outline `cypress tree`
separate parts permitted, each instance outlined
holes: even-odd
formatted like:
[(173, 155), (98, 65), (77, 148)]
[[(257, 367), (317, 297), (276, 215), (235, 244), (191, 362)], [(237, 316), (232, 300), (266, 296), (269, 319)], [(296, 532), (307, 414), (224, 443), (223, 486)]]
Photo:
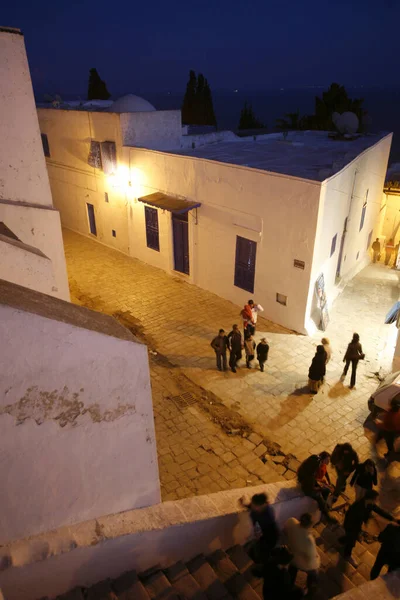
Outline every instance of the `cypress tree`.
[(248, 105), (246, 101), (240, 115), (238, 130), (255, 129), (260, 129), (265, 127), (264, 125), (255, 115), (251, 105)]
[(106, 84), (100, 77), (96, 68), (90, 69), (88, 85), (88, 100), (100, 99), (101, 100), (108, 100), (111, 96), (107, 88)]
[(194, 124), (196, 98), (197, 80), (195, 72), (192, 70), (190, 70), (189, 79), (186, 89), (185, 95), (183, 100), (182, 109), (182, 122), (185, 124)]
[(200, 125), (206, 125), (206, 118), (205, 95), (205, 79), (203, 74), (199, 73), (197, 80), (196, 97), (195, 108), (196, 106), (195, 113), (195, 124)]
[(209, 85), (207, 79), (205, 79), (204, 91), (205, 113), (205, 124), (208, 125), (217, 126), (217, 124), (214, 110), (211, 90)]

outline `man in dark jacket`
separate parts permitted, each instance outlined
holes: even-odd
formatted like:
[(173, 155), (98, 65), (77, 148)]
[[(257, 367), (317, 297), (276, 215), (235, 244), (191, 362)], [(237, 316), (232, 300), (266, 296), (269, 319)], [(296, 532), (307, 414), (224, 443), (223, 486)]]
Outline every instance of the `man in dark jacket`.
[(373, 255), (373, 262), (375, 263), (380, 260), (380, 254), (381, 248), (379, 240), (379, 238), (376, 238), (372, 245)]
[(370, 517), (372, 512), (376, 513), (390, 521), (397, 522), (391, 515), (379, 507), (375, 502), (380, 494), (374, 490), (370, 490), (365, 494), (364, 498), (353, 503), (349, 508), (346, 513), (343, 526), (346, 534), (338, 541), (344, 544), (344, 556), (352, 565), (356, 567), (357, 563), (351, 558), (351, 554), (361, 532), (363, 523), (367, 523)]
[(266, 493), (254, 494), (251, 499), (250, 504), (246, 505), (242, 497), (239, 501), (241, 506), (248, 509), (250, 514), (254, 529), (254, 533), (257, 540), (255, 556), (254, 558), (255, 562), (263, 563), (268, 559), (272, 550), (276, 546), (279, 536), (279, 532), (275, 517), (274, 512), (268, 501)]
[(260, 369), (260, 371), (264, 372), (264, 363), (268, 360), (269, 346), (267, 342), (266, 338), (262, 338), (256, 349), (257, 353), (257, 359), (259, 363)]
[(380, 534), (377, 541), (381, 542), (381, 547), (377, 555), (376, 560), (371, 570), (370, 577), (371, 580), (376, 579), (380, 574), (381, 570), (384, 565), (388, 565), (388, 571), (390, 572), (397, 569), (400, 569), (400, 529), (399, 525), (389, 524)]
[(349, 443), (345, 443), (343, 444), (337, 444), (333, 451), (331, 458), (331, 464), (335, 467), (337, 475), (337, 480), (333, 496), (332, 503), (336, 502), (340, 494), (345, 491), (347, 479), (351, 473), (355, 470), (359, 463), (358, 455)]
[(218, 335), (212, 340), (211, 345), (215, 352), (216, 356), (217, 369), (220, 371), (222, 370), (222, 364), (224, 370), (227, 370), (227, 357), (226, 353), (229, 346), (229, 342), (224, 330), (220, 329)]
[(232, 325), (232, 331), (228, 334), (228, 338), (230, 354), (229, 366), (230, 366), (232, 372), (236, 373), (236, 367), (237, 361), (242, 358), (242, 337), (237, 324)]

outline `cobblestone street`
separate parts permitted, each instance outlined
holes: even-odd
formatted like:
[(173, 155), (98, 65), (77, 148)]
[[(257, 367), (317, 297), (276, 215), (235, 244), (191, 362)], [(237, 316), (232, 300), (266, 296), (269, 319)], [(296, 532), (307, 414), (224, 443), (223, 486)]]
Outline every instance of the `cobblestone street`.
[[(327, 334), (331, 341), (334, 356), (329, 364), (325, 386), (313, 397), (305, 391), (308, 368), (321, 334), (311, 337), (296, 335), (260, 317), (256, 339), (266, 335), (270, 344), (270, 357), (264, 373), (256, 369), (239, 368), (237, 374), (217, 372), (210, 342), (220, 326), (229, 331), (233, 322), (240, 322), (240, 307), (163, 272), (65, 229), (64, 240), (72, 300), (104, 312), (128, 314), (144, 332), (149, 347), (167, 358), (172, 368), (158, 364), (152, 365), (152, 381), (160, 470), (164, 499), (269, 481), (281, 477), (279, 465), (264, 465), (258, 458), (255, 464), (257, 445), (249, 440), (227, 435), (197, 405), (180, 410), (168, 399), (185, 391), (183, 382), (173, 389), (178, 376), (184, 375), (194, 384), (214, 394), (224, 405), (243, 418), (259, 436), (256, 440), (261, 455), (264, 437), (280, 444), (284, 453), (293, 453), (301, 460), (311, 452), (331, 451), (337, 442), (350, 441), (363, 459), (371, 454), (371, 445), (362, 425), (368, 415), (367, 401), (378, 382), (373, 373), (390, 371), (396, 327), (383, 325), (384, 316), (399, 296), (398, 274), (380, 264), (368, 266), (347, 286), (334, 305)], [(349, 379), (343, 385), (339, 380), (343, 366), (342, 358), (353, 331), (360, 333), (366, 360), (360, 363), (356, 388), (348, 389)]]

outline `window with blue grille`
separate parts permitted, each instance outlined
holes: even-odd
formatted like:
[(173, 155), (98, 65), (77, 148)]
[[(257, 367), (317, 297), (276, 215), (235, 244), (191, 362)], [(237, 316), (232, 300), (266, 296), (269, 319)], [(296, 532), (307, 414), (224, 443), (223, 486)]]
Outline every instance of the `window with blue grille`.
[(148, 247), (154, 250), (158, 251), (160, 250), (159, 241), (158, 213), (157, 209), (145, 206), (146, 241)]
[(336, 248), (337, 238), (337, 234), (335, 234), (335, 235), (332, 239), (331, 246), (330, 257), (332, 257), (335, 252)]
[(50, 157), (50, 151), (48, 139), (47, 134), (41, 134), (41, 138), (45, 157)]
[(251, 293), (254, 293), (255, 268), (256, 260), (256, 252), (257, 246), (256, 242), (247, 239), (237, 235), (236, 242), (235, 271), (234, 278), (234, 285)]

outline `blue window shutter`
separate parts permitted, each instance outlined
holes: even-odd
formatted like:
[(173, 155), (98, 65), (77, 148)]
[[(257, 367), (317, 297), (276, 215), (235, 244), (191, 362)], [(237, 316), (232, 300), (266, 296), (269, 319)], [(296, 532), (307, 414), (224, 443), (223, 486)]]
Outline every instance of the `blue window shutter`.
[(234, 280), (234, 285), (253, 294), (254, 290), (255, 271), (257, 243), (237, 235), (236, 242), (235, 271)]
[(41, 138), (45, 157), (50, 157), (50, 152), (48, 138), (47, 134), (41, 134)]
[(146, 237), (147, 247), (160, 252), (159, 239), (158, 214), (157, 209), (145, 206), (145, 217), (146, 233)]

